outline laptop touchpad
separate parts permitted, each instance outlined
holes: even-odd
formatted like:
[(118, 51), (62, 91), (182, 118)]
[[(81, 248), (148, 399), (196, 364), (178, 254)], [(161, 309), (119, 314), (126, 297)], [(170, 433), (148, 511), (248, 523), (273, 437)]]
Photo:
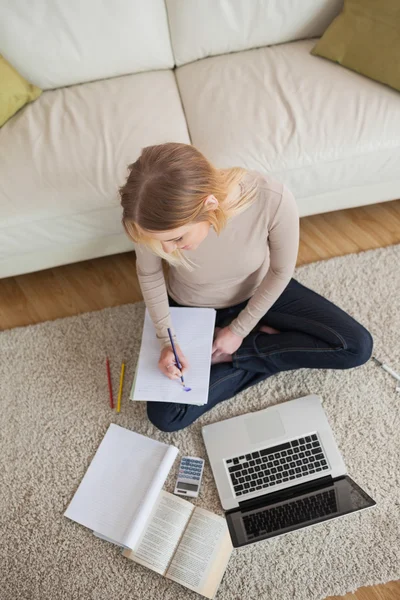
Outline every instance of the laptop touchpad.
[(266, 441), (270, 439), (280, 437), (285, 433), (285, 429), (278, 411), (276, 410), (270, 410), (260, 415), (258, 412), (253, 415), (248, 415), (245, 419), (246, 427), (250, 442), (254, 444)]

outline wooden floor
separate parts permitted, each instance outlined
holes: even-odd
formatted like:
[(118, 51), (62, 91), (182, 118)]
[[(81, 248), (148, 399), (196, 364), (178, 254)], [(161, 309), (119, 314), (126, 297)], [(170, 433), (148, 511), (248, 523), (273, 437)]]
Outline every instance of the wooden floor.
[[(27, 325), (86, 312), (137, 301), (142, 299), (135, 271), (135, 256), (133, 252), (129, 252), (38, 272), (0, 280), (0, 329), (4, 329)], [(301, 265), (338, 256), (393, 244), (400, 243), (400, 199), (391, 202), (311, 216), (301, 219), (300, 247), (297, 264)]]
[[(141, 296), (135, 272), (135, 257), (133, 252), (60, 267), (36, 273), (0, 280), (0, 330), (32, 324), (141, 300)], [(329, 258), (400, 243), (400, 200), (308, 217), (301, 219), (300, 249), (297, 264), (301, 265)], [(348, 594), (340, 600), (400, 600), (400, 581), (357, 590), (354, 594)], [(338, 596), (330, 599), (339, 600)]]

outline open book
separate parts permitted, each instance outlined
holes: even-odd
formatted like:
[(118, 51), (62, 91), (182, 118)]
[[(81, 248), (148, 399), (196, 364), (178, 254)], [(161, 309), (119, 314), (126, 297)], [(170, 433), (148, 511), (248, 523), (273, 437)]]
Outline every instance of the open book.
[(206, 510), (197, 507), (185, 500), (162, 490), (144, 528), (133, 550), (123, 550), (124, 556), (208, 598), (214, 598), (226, 569), (233, 547), (225, 519)]
[(151, 318), (146, 309), (145, 315), (143, 333), (136, 373), (130, 396), (132, 400), (170, 402), (188, 404), (203, 405), (207, 403), (208, 399), (211, 358), (216, 311), (210, 308), (170, 307), (170, 312), (177, 340), (189, 363), (189, 368), (184, 376), (186, 385), (191, 389), (187, 392), (183, 390), (180, 380), (171, 380), (161, 373), (158, 367), (160, 352), (160, 347)]
[(121, 546), (129, 548), (135, 547), (157, 500), (178, 452), (176, 447), (162, 443), (111, 423), (81, 483), (66, 511), (65, 516), (93, 530), (96, 535)]

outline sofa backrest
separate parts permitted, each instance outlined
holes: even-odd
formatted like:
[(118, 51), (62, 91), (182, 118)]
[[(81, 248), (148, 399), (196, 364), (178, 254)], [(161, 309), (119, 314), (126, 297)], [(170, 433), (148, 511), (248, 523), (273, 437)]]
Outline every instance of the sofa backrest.
[(344, 0), (166, 0), (175, 62), (179, 66), (205, 57), (313, 37), (319, 37), (341, 10)]
[(171, 48), (165, 0), (30, 0), (0, 0), (0, 52), (26, 79), (44, 89), (53, 88), (147, 70), (173, 68), (174, 62)]

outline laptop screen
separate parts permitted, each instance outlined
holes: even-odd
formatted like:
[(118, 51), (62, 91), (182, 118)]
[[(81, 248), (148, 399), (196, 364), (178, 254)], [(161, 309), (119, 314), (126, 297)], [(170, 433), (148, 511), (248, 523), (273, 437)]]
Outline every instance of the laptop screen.
[(350, 477), (346, 476), (303, 493), (300, 490), (298, 494), (285, 499), (285, 492), (282, 492), (282, 498), (277, 498), (275, 493), (273, 502), (266, 496), (259, 499), (258, 504), (254, 504), (249, 508), (239, 508), (226, 513), (227, 522), (234, 547), (238, 547), (287, 533), (291, 531), (305, 527), (370, 507), (376, 504)]

